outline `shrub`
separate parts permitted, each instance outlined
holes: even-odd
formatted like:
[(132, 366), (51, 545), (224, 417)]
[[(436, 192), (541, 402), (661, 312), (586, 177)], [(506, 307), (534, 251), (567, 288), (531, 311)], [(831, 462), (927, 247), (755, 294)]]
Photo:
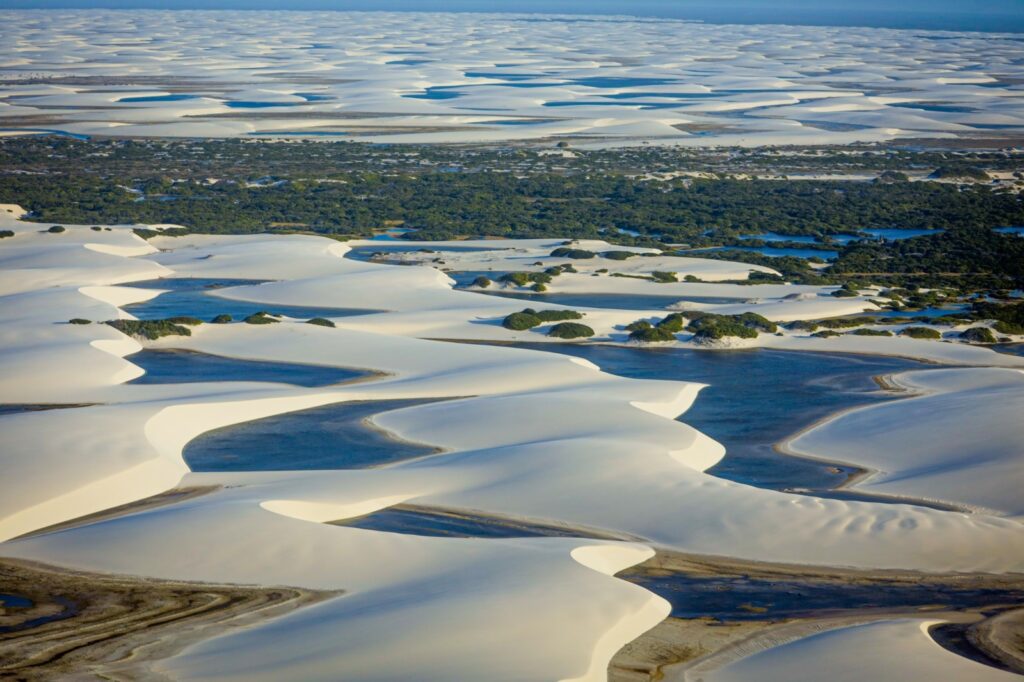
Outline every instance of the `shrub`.
[(843, 335), (838, 332), (831, 330), (825, 329), (827, 330), (818, 331), (810, 335), (813, 337), (820, 338), (826, 338), (837, 337)]
[(605, 258), (613, 260), (623, 261), (635, 256), (636, 254), (629, 251), (614, 250), (603, 252), (601, 255)]
[(854, 329), (850, 334), (860, 336), (868, 336), (891, 337), (894, 335), (890, 330), (879, 330), (867, 328)]
[(11, 230), (0, 230), (0, 238), (7, 238), (12, 237), (16, 234)]
[(309, 324), (326, 327), (333, 328), (336, 326), (334, 322), (328, 319), (320, 317), (315, 317), (306, 321), (307, 324)]
[(56, 234), (58, 233), (62, 233), (66, 231), (64, 227), (59, 225), (55, 225), (48, 228), (47, 232)]
[(928, 327), (916, 327), (906, 327), (899, 332), (900, 336), (905, 336), (916, 339), (925, 339), (938, 340), (942, 338), (942, 334), (938, 331)]
[(509, 330), (520, 331), (527, 330), (540, 325), (542, 321), (537, 315), (524, 312), (515, 312), (505, 317), (501, 325)]
[(91, 320), (80, 318), (72, 318), (67, 322), (74, 325), (86, 325), (91, 324)]
[(856, 297), (859, 295), (858, 292), (849, 290), (847, 289), (841, 288), (832, 292), (831, 296), (839, 298), (845, 298)]
[(191, 326), (196, 326), (202, 324), (202, 320), (198, 318), (189, 316), (175, 316), (177, 317), (166, 318), (165, 321), (174, 324), (179, 324)]
[(594, 335), (594, 330), (588, 326), (579, 323), (571, 322), (562, 322), (555, 325), (548, 331), (547, 336), (562, 339), (571, 339), (591, 337)]
[(105, 323), (127, 335), (151, 340), (155, 340), (164, 336), (191, 336), (191, 331), (188, 327), (173, 323), (167, 320), (112, 320)]
[(530, 282), (530, 273), (522, 272), (511, 272), (503, 275), (500, 279), (501, 281), (514, 284), (518, 286), (524, 286)]
[(755, 270), (749, 272), (747, 280), (748, 283), (755, 283), (766, 282), (773, 283), (784, 282), (784, 279), (781, 275)]
[(213, 318), (212, 323), (217, 324), (224, 324), (229, 323), (233, 321), (233, 317), (229, 314), (220, 314)]
[(654, 327), (649, 321), (645, 320), (637, 320), (624, 327), (626, 331), (632, 332), (645, 329), (650, 329)]
[(504, 274), (500, 279), (501, 281), (514, 284), (518, 286), (525, 286), (531, 283), (542, 284), (549, 284), (552, 280), (552, 275), (543, 272), (539, 273), (523, 272), (512, 272)]
[(678, 280), (676, 273), (672, 272), (656, 271), (652, 271), (651, 275), (656, 283), (668, 283), (677, 282)]
[(746, 312), (734, 317), (736, 321), (750, 328), (768, 333), (775, 333), (778, 329), (777, 325), (766, 318), (758, 314), (750, 312)]
[(102, 231), (102, 228), (99, 226), (92, 226), (90, 229), (93, 231)]
[(543, 322), (556, 322), (560, 321), (582, 319), (583, 315), (577, 311), (571, 310), (553, 310), (537, 311), (528, 308), (521, 312), (534, 315)]
[(1024, 324), (1020, 324), (997, 319), (993, 326), (995, 330), (1003, 334), (1019, 335), (1024, 334)]
[(671, 313), (656, 324), (657, 328), (669, 331), (670, 333), (674, 333), (682, 331), (684, 326), (684, 319), (681, 313)]
[(590, 259), (594, 258), (596, 254), (594, 252), (586, 250), (566, 247), (560, 247), (551, 252), (551, 257), (578, 259)]
[(740, 316), (730, 316), (707, 313), (702, 313), (694, 319), (689, 312), (686, 317), (691, 317), (691, 321), (686, 328), (694, 333), (694, 340), (715, 340), (727, 337), (756, 338), (758, 334), (757, 328), (749, 326), (739, 321)]
[(259, 325), (271, 324), (280, 322), (280, 320), (272, 318), (266, 311), (260, 311), (246, 317), (243, 321), (248, 324)]
[(683, 277), (685, 282), (695, 283), (702, 282), (700, 278), (692, 274), (688, 274)]
[(997, 342), (991, 329), (984, 327), (973, 327), (966, 330), (960, 334), (960, 338), (968, 342), (975, 343), (983, 343), (988, 344)]
[(819, 330), (819, 326), (816, 322), (797, 320), (784, 325), (789, 329), (795, 331), (802, 331), (813, 332)]
[(716, 339), (726, 336), (738, 336), (742, 338), (755, 338), (759, 331), (773, 333), (777, 331), (777, 325), (758, 314), (749, 312), (737, 315), (725, 315), (695, 311), (681, 313), (691, 321), (686, 328), (696, 334), (706, 332), (703, 337)]
[(547, 291), (548, 287), (543, 283), (539, 282), (532, 285), (532, 290), (537, 293), (543, 293)]
[(475, 278), (472, 283), (472, 286), (482, 288), (487, 288), (492, 285), (492, 280), (485, 276), (482, 275)]
[(647, 323), (647, 327), (642, 327), (632, 330), (629, 336), (629, 340), (638, 342), (649, 343), (668, 342), (676, 340), (676, 336), (670, 329), (662, 327), (654, 327)]
[(838, 318), (821, 320), (817, 321), (820, 326), (829, 329), (842, 329), (856, 327), (869, 323), (873, 323), (875, 319), (868, 317), (863, 317), (859, 318)]

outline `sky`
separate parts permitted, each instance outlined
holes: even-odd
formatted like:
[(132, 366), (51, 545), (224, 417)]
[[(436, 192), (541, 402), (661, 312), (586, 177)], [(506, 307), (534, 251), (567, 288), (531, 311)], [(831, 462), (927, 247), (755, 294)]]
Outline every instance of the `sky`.
[(713, 23), (776, 23), (980, 31), (1001, 31), (1024, 32), (1024, 0), (0, 0), (0, 8), (97, 8), (230, 9), (304, 9), (353, 10), (531, 12), (585, 14), (622, 14), (702, 20)]

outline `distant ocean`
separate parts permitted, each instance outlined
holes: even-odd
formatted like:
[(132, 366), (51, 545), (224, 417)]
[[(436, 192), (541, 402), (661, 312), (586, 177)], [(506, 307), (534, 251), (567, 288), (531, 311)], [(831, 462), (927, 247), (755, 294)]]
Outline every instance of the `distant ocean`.
[(858, 26), (903, 29), (1024, 33), (1024, 0), (904, 0), (898, 3), (869, 0), (850, 1), (837, 0), (705, 0), (389, 0), (198, 0), (0, 0), (0, 9), (98, 8), (121, 9), (217, 9), (359, 10), (547, 13), (552, 14), (612, 14), (696, 20), (718, 24), (779, 24), (833, 26)]

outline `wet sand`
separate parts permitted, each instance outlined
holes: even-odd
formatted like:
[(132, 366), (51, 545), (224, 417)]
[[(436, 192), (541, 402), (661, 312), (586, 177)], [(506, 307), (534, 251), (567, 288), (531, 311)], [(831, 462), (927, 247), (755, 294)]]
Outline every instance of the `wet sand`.
[[(1024, 587), (1024, 575), (963, 574), (931, 574), (897, 570), (863, 570), (754, 562), (722, 557), (697, 556), (662, 549), (651, 559), (618, 575), (621, 579), (642, 582), (646, 579), (676, 576), (719, 578), (723, 576), (777, 582), (782, 590), (796, 583), (820, 587), (857, 585), (898, 592), (902, 588), (932, 587), (949, 593), (940, 603), (865, 609), (852, 603), (849, 608), (810, 610), (799, 617), (772, 617), (772, 607), (753, 607), (752, 620), (740, 615), (732, 619), (671, 617), (619, 651), (609, 664), (609, 682), (631, 682), (641, 680), (685, 680), (756, 652), (825, 630), (879, 620), (905, 617), (938, 618), (952, 622), (948, 633), (932, 632), (938, 643), (956, 653), (1002, 669), (1024, 673), (1024, 611), (1020, 595)], [(994, 591), (987, 604), (957, 605), (957, 592)]]
[(189, 645), (235, 627), (254, 624), (338, 594), (286, 587), (257, 587), (187, 583), (85, 573), (30, 562), (0, 559), (0, 591), (32, 601), (31, 607), (0, 608), (0, 677), (27, 681), (60, 679), (67, 675), (114, 680), (165, 679), (152, 668), (153, 662), (169, 657)]

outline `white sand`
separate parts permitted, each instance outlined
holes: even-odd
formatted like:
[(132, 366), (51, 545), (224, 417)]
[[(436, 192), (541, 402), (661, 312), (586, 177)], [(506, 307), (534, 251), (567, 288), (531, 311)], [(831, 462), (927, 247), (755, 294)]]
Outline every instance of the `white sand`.
[(928, 635), (927, 628), (942, 621), (906, 620), (879, 622), (832, 630), (764, 651), (702, 676), (706, 682), (788, 682), (795, 680), (827, 679), (836, 682), (933, 682), (937, 680), (970, 680), (974, 682), (1010, 682), (1020, 679), (1018, 675), (1002, 671), (957, 655), (941, 647)]
[[(223, 12), (9, 11), (0, 12), (0, 64), (9, 66), (11, 78), (47, 76), (94, 79), (69, 83), (15, 82), (0, 87), (0, 122), (44, 115), (47, 124), (25, 126), (91, 135), (193, 137), (238, 137), (256, 133), (301, 139), (357, 139), (379, 142), (502, 142), (577, 137), (581, 146), (598, 147), (647, 144), (747, 146), (885, 141), (899, 137), (993, 135), (992, 124), (1017, 132), (1024, 126), (1024, 106), (1016, 84), (1023, 74), (1012, 35), (837, 27), (728, 25), (615, 17), (564, 18), (506, 14), (349, 12)], [(130, 101), (173, 93), (188, 99)], [(455, 97), (423, 99), (431, 87)], [(255, 108), (230, 107), (232, 101), (274, 105)], [(954, 110), (935, 111), (928, 103), (954, 103)], [(507, 117), (534, 122), (502, 126)], [(118, 35), (118, 41), (96, 41), (96, 35)], [(703, 125), (700, 135), (686, 129), (692, 122)]]
[[(192, 580), (346, 590), (346, 595), (260, 627), (210, 640), (161, 665), (178, 678), (270, 679), (473, 679), (486, 669), (488, 679), (600, 679), (613, 652), (668, 614), (666, 601), (610, 575), (651, 555), (646, 544), (554, 538), (494, 540), (435, 538), (370, 531), (323, 524), (403, 502), (482, 510), (606, 529), (685, 551), (791, 563), (943, 571), (1021, 571), (1024, 567), (1024, 534), (1016, 519), (778, 493), (736, 484), (703, 473), (723, 456), (722, 446), (676, 419), (698, 398), (699, 383), (614, 378), (585, 361), (537, 351), (428, 341), (420, 337), (459, 332), (466, 339), (507, 333), (493, 322), (522, 302), (451, 290), (451, 280), (434, 269), (367, 264), (343, 258), (346, 246), (318, 237), (195, 237), (153, 240), (168, 252), (154, 253), (127, 229), (95, 232), (83, 226), (48, 235), (0, 210), (0, 226), (19, 233), (0, 245), (7, 267), (0, 272), (0, 310), (4, 345), (2, 402), (103, 403), (98, 406), (2, 415), (0, 466), (9, 485), (0, 499), (0, 554), (93, 570)], [(288, 321), (273, 326), (201, 325), (191, 337), (166, 338), (149, 346), (190, 349), (237, 357), (372, 368), (391, 375), (376, 381), (316, 389), (250, 382), (124, 386), (140, 370), (122, 357), (139, 346), (105, 325), (63, 325), (71, 316), (103, 320), (123, 315), (114, 305), (151, 297), (154, 292), (110, 285), (170, 271), (177, 276), (273, 278), (281, 282), (219, 292), (262, 302), (376, 307), (394, 312), (337, 319), (337, 330)], [(402, 437), (442, 447), (446, 453), (377, 470), (189, 474), (179, 453), (189, 439), (220, 426), (342, 400), (461, 397), (376, 415), (374, 423)], [(182, 485), (225, 485), (200, 498), (46, 535), (12, 541), (13, 536)], [(586, 318), (606, 330), (645, 311), (591, 311)], [(918, 341), (900, 352), (967, 346)], [(871, 340), (870, 352), (890, 352), (898, 339)], [(969, 348), (978, 364), (994, 353)]]

